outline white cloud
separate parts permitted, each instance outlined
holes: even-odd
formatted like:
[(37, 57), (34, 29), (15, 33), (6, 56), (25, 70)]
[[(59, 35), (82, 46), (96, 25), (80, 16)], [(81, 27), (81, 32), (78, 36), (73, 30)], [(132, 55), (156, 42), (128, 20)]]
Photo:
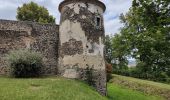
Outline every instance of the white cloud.
[[(3, 19), (16, 20), (15, 15), (16, 17), (16, 11), (18, 6), (20, 6), (24, 3), (29, 3), (27, 2), (33, 1), (37, 3), (42, 6), (46, 7), (46, 8), (50, 11), (48, 12), (56, 18), (56, 22), (58, 25), (60, 18), (60, 14), (58, 10), (58, 6), (61, 1), (64, 1), (62, 0), (0, 0), (0, 5), (1, 3), (0, 10), (0, 19)], [(119, 15), (128, 11), (128, 10), (131, 5), (132, 0), (102, 0), (106, 5), (107, 8), (105, 14), (104, 13), (105, 25), (105, 30), (106, 34), (112, 34), (117, 33), (119, 32), (119, 28), (122, 26), (119, 20)]]
[(119, 17), (121, 13), (126, 13), (129, 9), (131, 6), (131, 4), (132, 0), (106, 0), (104, 1), (107, 7), (107, 9), (104, 15), (105, 21), (105, 28), (106, 32), (104, 33), (108, 34), (112, 34), (119, 33), (119, 30), (122, 25), (120, 22)]

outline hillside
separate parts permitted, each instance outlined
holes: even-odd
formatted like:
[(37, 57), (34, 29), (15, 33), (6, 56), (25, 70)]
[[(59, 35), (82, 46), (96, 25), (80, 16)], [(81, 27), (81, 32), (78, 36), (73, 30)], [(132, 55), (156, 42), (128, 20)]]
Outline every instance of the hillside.
[(112, 84), (121, 86), (121, 87), (130, 89), (135, 91), (139, 91), (139, 92), (151, 95), (155, 95), (160, 96), (168, 100), (170, 100), (170, 85), (168, 84), (160, 83), (151, 81), (143, 80), (135, 78), (123, 76), (117, 75), (113, 75), (113, 79), (111, 80)]
[(82, 82), (77, 80), (73, 80), (57, 77), (44, 78), (26, 79), (16, 79), (4, 77), (0, 77), (0, 100), (126, 100), (137, 100), (135, 99), (142, 100), (164, 100), (160, 97), (156, 96), (147, 95), (144, 93), (138, 91), (123, 87), (114, 83), (109, 83), (108, 86), (108, 96), (106, 97), (104, 97), (100, 95), (91, 87), (87, 85)]
[(90, 87), (82, 82), (78, 81), (61, 78), (54, 77), (52, 78), (34, 79), (16, 79), (0, 77), (0, 100), (107, 100), (107, 98), (100, 95), (94, 90)]

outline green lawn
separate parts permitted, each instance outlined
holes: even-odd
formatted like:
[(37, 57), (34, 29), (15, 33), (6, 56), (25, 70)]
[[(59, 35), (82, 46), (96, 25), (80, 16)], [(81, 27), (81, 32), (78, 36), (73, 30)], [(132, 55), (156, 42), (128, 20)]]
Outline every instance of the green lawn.
[(110, 99), (111, 100), (164, 100), (163, 98), (156, 96), (150, 96), (145, 94), (138, 91), (134, 91), (130, 89), (126, 88), (122, 88), (121, 86), (114, 84), (108, 84), (108, 96)]
[(135, 91), (139, 91), (146, 94), (153, 95), (157, 95), (164, 98), (168, 100), (170, 100), (170, 85), (168, 84), (167, 84), (156, 82), (144, 80), (139, 79), (130, 77), (123, 76), (117, 75), (113, 75), (113, 79), (111, 80), (113, 84), (116, 84), (122, 87), (134, 90)]
[(145, 80), (135, 78), (123, 76), (117, 75), (114, 74), (113, 77), (119, 78), (121, 80), (125, 80), (126, 81), (138, 83), (152, 86), (160, 88), (169, 89), (170, 91), (170, 85), (168, 84), (167, 84), (156, 82)]
[(67, 79), (55, 77), (48, 78), (32, 79), (18, 79), (10, 78), (0, 77), (0, 100), (161, 100), (163, 99), (159, 97), (151, 96), (147, 95), (141, 92), (135, 91), (127, 88), (121, 87), (118, 85), (110, 83), (108, 85), (108, 97), (104, 97), (100, 95), (92, 88), (80, 81)]
[(107, 100), (107, 98), (100, 95), (90, 87), (83, 83), (78, 81), (60, 78), (53, 78), (35, 79), (20, 79), (2, 78), (1, 76), (0, 81), (0, 100)]

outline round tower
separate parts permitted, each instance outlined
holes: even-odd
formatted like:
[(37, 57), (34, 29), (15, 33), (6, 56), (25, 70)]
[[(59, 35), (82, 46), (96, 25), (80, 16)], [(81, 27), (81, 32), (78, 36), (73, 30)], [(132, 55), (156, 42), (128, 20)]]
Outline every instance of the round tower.
[(64, 1), (60, 3), (59, 8), (61, 15), (59, 34), (60, 41), (59, 54), (59, 66), (58, 70), (59, 74), (65, 77), (70, 78), (76, 78), (92, 82), (94, 82), (90, 85), (94, 85), (99, 92), (104, 95), (106, 94), (106, 73), (105, 69), (104, 50), (104, 27), (103, 12), (104, 14), (106, 8), (104, 4), (100, 1), (96, 0), (64, 0)]

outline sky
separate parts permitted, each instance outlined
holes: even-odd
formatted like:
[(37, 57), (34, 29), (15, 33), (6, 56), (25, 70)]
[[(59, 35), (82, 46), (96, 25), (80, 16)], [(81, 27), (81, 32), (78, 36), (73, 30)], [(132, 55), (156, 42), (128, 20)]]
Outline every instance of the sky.
[[(49, 10), (50, 15), (53, 15), (56, 19), (56, 24), (59, 24), (60, 16), (60, 14), (58, 10), (58, 6), (61, 1), (64, 1), (62, 0), (0, 0), (0, 19), (15, 20), (16, 20), (17, 8), (18, 7), (23, 5), (25, 3), (29, 3), (27, 2), (33, 1), (37, 3), (42, 6), (43, 6)], [(108, 35), (112, 34), (119, 33), (120, 30), (119, 30), (122, 26), (121, 22), (120, 24), (119, 16), (121, 13), (125, 13), (124, 14), (128, 11), (131, 6), (132, 0), (101, 0), (106, 6), (106, 12), (104, 13), (105, 25), (105, 34)]]

